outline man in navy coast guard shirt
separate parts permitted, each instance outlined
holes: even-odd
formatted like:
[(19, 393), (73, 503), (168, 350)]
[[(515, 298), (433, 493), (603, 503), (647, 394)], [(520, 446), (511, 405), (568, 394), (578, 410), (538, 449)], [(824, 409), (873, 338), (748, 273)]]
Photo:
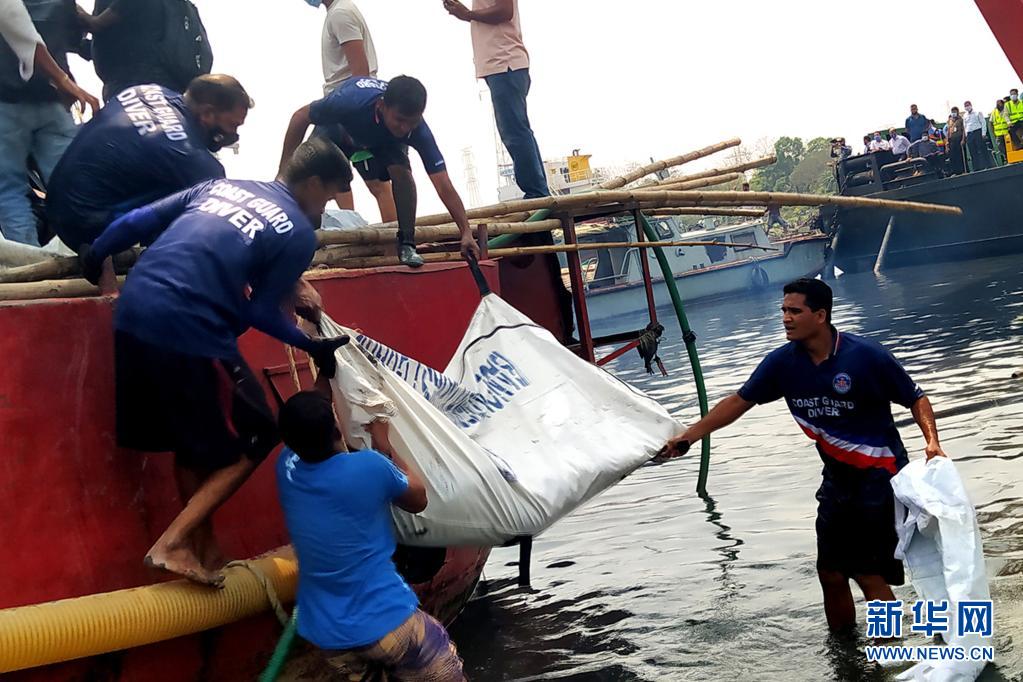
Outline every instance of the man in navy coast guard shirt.
[(260, 384), (239, 354), (236, 338), (251, 327), (311, 354), (324, 369), (334, 364), (334, 352), (348, 337), (314, 338), (301, 331), (283, 310), (315, 252), (316, 241), (311, 219), (319, 217), (327, 200), (350, 185), (351, 171), (340, 150), (322, 139), (303, 143), (275, 182), (214, 179), (133, 211), (116, 220), (82, 255), (84, 275), (95, 282), (105, 258), (138, 242), (151, 242), (129, 275), (118, 300), (115, 315), (115, 353), (118, 445), (148, 452), (173, 452), (180, 495), (186, 506), (148, 552), (144, 562), (204, 584), (220, 585), (223, 560), (213, 538), (210, 516), (239, 487), (278, 442), (275, 424)]
[(229, 76), (216, 74), (196, 77), (183, 95), (154, 84), (130, 87), (111, 99), (81, 130), (56, 167), (48, 184), (47, 209), (48, 221), (64, 243), (76, 251), (84, 244), (92, 243), (113, 220), (133, 209), (204, 181), (225, 176), (223, 167), (212, 153), (239, 140), (237, 130), (244, 122), (252, 102), (238, 81)]
[(284, 141), (282, 164), (302, 140), (311, 124), (341, 127), (341, 149), (350, 158), (358, 151), (370, 151), (373, 158), (355, 165), (365, 180), (390, 181), (398, 217), (399, 259), (406, 265), (417, 267), (424, 263), (416, 252), (414, 235), (417, 205), (416, 187), (408, 157), (407, 146), (417, 151), (437, 193), (461, 232), (461, 254), (479, 256), (479, 249), (473, 237), (463, 204), (448, 175), (444, 159), (429, 127), (423, 119), (427, 96), (426, 88), (415, 78), (399, 76), (388, 82), (369, 77), (353, 78), (322, 99), (301, 108), (292, 116)]
[(713, 431), (733, 423), (755, 405), (784, 398), (797, 424), (814, 443), (824, 464), (822, 485), (817, 492), (818, 575), (823, 589), (827, 624), (835, 632), (855, 625), (855, 610), (848, 579), (856, 581), (867, 600), (895, 600), (890, 586), (904, 583), (902, 563), (895, 559), (894, 499), (890, 479), (909, 461), (891, 413), (891, 402), (910, 409), (926, 440), (926, 457), (943, 456), (930, 402), (888, 350), (868, 339), (839, 331), (831, 324), (832, 291), (823, 281), (803, 278), (784, 286), (783, 321), (789, 343), (768, 355), (738, 392), (720, 402), (703, 418), (667, 444), (667, 449), (681, 452)]

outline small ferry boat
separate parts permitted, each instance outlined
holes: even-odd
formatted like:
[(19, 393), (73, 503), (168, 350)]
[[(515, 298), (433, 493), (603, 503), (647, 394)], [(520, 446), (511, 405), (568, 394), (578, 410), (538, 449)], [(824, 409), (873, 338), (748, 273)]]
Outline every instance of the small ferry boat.
[[(781, 285), (798, 277), (817, 276), (825, 266), (830, 238), (821, 233), (806, 233), (775, 240), (769, 239), (764, 219), (688, 231), (673, 217), (659, 217), (649, 219), (660, 239), (670, 241), (716, 242), (710, 246), (682, 246), (664, 249), (682, 297), (688, 302)], [(586, 285), (586, 296), (591, 322), (603, 324), (619, 316), (645, 310), (647, 305), (640, 248), (583, 251), (581, 257), (590, 276)], [(581, 243), (622, 242), (637, 234), (632, 219), (623, 219), (601, 231), (580, 236)], [(652, 280), (656, 305), (666, 305), (671, 302), (663, 277), (654, 276)], [(660, 273), (653, 251), (646, 250), (650, 273)]]

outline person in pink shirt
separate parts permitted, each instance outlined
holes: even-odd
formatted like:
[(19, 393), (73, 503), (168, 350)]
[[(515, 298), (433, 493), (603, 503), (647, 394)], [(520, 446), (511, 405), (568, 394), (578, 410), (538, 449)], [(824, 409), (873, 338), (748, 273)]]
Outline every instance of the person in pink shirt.
[(527, 116), (527, 96), (530, 88), (529, 57), (523, 42), (519, 19), (517, 0), (472, 0), (472, 10), (457, 0), (443, 0), (444, 8), (457, 19), (469, 22), (477, 77), (485, 80), (490, 89), (498, 132), (513, 161), (516, 182), (526, 199), (550, 195), (541, 154)]

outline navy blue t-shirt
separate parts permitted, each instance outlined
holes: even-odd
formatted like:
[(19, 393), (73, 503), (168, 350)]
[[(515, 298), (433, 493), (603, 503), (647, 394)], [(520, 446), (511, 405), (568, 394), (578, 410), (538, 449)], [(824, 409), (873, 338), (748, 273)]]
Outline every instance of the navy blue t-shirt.
[(224, 168), (207, 149), (201, 128), (179, 94), (158, 85), (142, 85), (127, 89), (111, 99), (78, 133), (54, 170), (48, 184), (47, 208), (49, 217), (59, 235), (72, 248), (92, 242), (113, 219), (131, 210), (206, 180), (225, 177)]
[(856, 470), (880, 470), (893, 474), (909, 462), (891, 413), (891, 402), (910, 408), (924, 394), (890, 352), (872, 340), (834, 330), (835, 345), (830, 356), (819, 365), (815, 365), (801, 344), (793, 341), (772, 352), (763, 360), (737, 394), (746, 401), (762, 404), (784, 397), (794, 419), (808, 437), (815, 441), (827, 475), (846, 478)]
[(405, 138), (395, 137), (377, 115), (376, 104), (382, 97), (388, 86), (387, 81), (365, 77), (350, 80), (325, 97), (310, 104), (310, 121), (317, 125), (341, 125), (358, 147), (373, 151), (393, 148), (405, 145), (417, 150), (428, 175), (446, 170), (445, 161), (427, 124), (424, 120)]
[(408, 489), (407, 477), (381, 454), (372, 450), (337, 454), (321, 463), (306, 463), (286, 447), (277, 461), (277, 480), (280, 500), (289, 534), (298, 558), (299, 570), (297, 605), (299, 610), (298, 631), (302, 637), (323, 649), (349, 649), (373, 644), (407, 620), (419, 605), (416, 595), (398, 573), (392, 559), (396, 546), (390, 510), (392, 502)]
[(284, 183), (214, 179), (131, 212), (115, 221), (93, 245), (95, 257), (104, 258), (138, 243), (154, 242), (145, 250), (128, 277), (116, 305), (115, 327), (151, 344), (188, 355), (224, 358), (237, 358), (237, 337), (251, 326), (293, 346), (310, 351), (310, 340), (280, 308), (313, 258), (316, 247), (315, 230)]
[(911, 114), (905, 121), (906, 135), (911, 142), (913, 142), (921, 138), (930, 127), (930, 123), (929, 119), (922, 115), (918, 115), (915, 119)]

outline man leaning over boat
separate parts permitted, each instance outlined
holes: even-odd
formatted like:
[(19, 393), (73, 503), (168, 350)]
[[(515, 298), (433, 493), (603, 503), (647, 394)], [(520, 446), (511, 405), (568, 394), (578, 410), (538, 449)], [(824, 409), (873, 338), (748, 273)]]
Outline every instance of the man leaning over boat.
[(459, 229), (462, 255), (479, 257), (479, 250), (470, 228), (463, 203), (447, 172), (445, 160), (423, 115), (427, 99), (427, 91), (421, 82), (409, 76), (399, 76), (388, 81), (368, 77), (352, 79), (323, 98), (301, 108), (293, 114), (286, 133), (282, 155), (282, 165), (305, 136), (310, 125), (340, 127), (341, 150), (350, 158), (357, 152), (368, 151), (373, 157), (359, 163), (366, 164), (359, 172), (366, 178), (390, 181), (398, 215), (398, 251), (400, 263), (417, 268), (425, 263), (415, 248), (415, 228), (417, 204), (417, 192), (406, 148), (411, 147), (417, 151), (437, 193)]
[(120, 446), (144, 452), (174, 452), (176, 479), (184, 508), (149, 550), (144, 563), (202, 584), (221, 585), (223, 561), (213, 535), (211, 516), (243, 483), (279, 441), (275, 422), (259, 382), (240, 355), (236, 338), (251, 327), (310, 354), (323, 367), (330, 368), (336, 348), (349, 340), (344, 336), (329, 338), (311, 337), (296, 326), (292, 317), (284, 312), (302, 273), (308, 268), (317, 246), (312, 221), (318, 219), (327, 201), (350, 186), (352, 172), (342, 153), (326, 140), (318, 139), (301, 144), (274, 182), (213, 179), (131, 212), (114, 221), (81, 255), (84, 275), (96, 283), (106, 258), (138, 242), (152, 242), (132, 270), (120, 294), (114, 317), (117, 439)]
[[(215, 74), (202, 76), (193, 80), (183, 95), (156, 84), (133, 86), (119, 93), (81, 129), (57, 165), (48, 184), (47, 218), (50, 225), (65, 244), (76, 251), (91, 243), (117, 218), (136, 208), (207, 180), (226, 177), (224, 168), (212, 153), (238, 141), (238, 131), (253, 104), (245, 89), (231, 76)], [(113, 269), (107, 266), (103, 288), (113, 290)]]

